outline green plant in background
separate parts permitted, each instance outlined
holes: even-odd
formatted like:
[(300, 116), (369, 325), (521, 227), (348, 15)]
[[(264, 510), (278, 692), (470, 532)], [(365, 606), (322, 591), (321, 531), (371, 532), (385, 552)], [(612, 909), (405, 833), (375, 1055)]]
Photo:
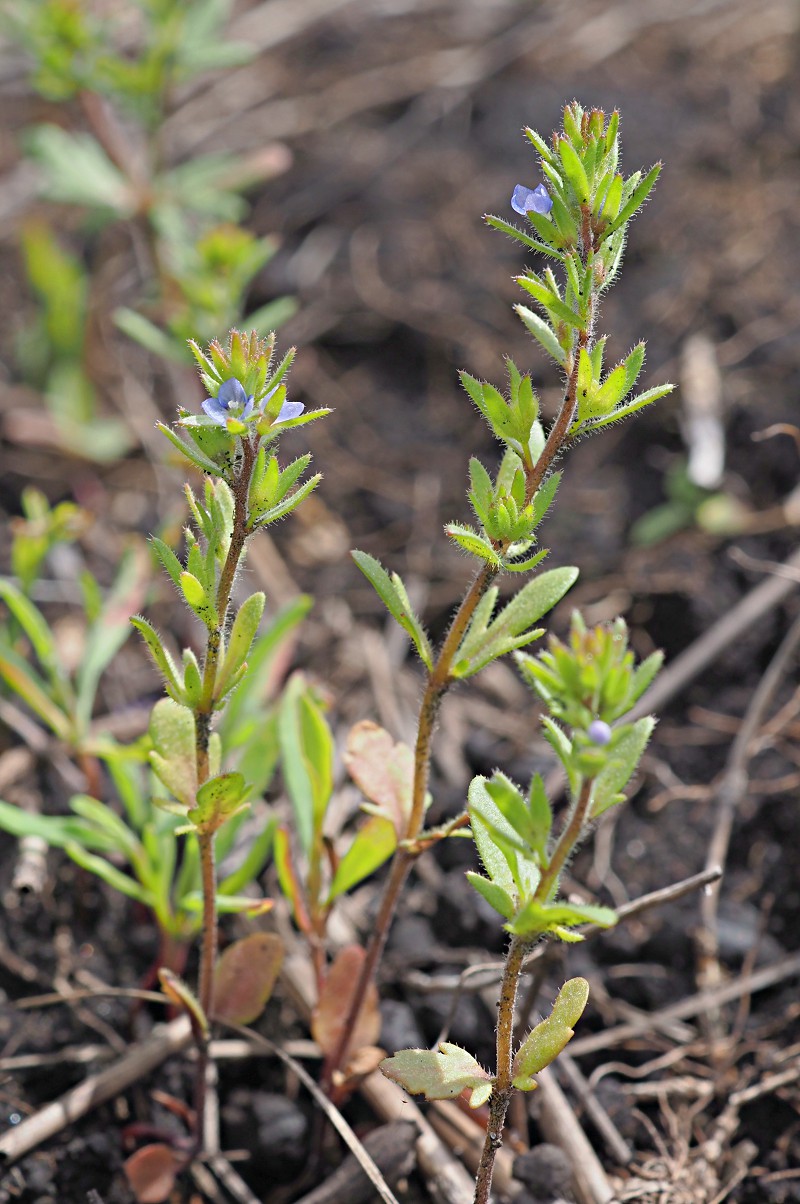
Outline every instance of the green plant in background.
[[(50, 121), (27, 130), (24, 149), (40, 170), (45, 198), (84, 210), (84, 223), (92, 233), (112, 222), (124, 223), (140, 256), (144, 251), (146, 283), (133, 305), (116, 305), (116, 325), (162, 360), (188, 365), (187, 338), (205, 340), (242, 322), (264, 335), (291, 315), (295, 303), (284, 297), (246, 315), (248, 288), (277, 248), (273, 239), (257, 237), (240, 226), (248, 208), (240, 193), (281, 166), (264, 157), (205, 154), (184, 162), (170, 162), (163, 131), (172, 112), (176, 90), (208, 72), (241, 65), (253, 57), (249, 46), (225, 41), (223, 30), (231, 7), (227, 0), (149, 0), (101, 17), (86, 0), (16, 0), (1, 7), (6, 29), (29, 58), (32, 86), (70, 118), (72, 129)], [(23, 237), (25, 269), (39, 305), (39, 320), (19, 337), (19, 364), (27, 380), (42, 391), (67, 449), (100, 460), (116, 458), (130, 446), (132, 439), (121, 420), (98, 419), (96, 391), (85, 353), (87, 315), (100, 285), (91, 268), (84, 266), (42, 220), (28, 226)], [(80, 437), (91, 420), (93, 440)], [(75, 128), (78, 111), (86, 128)]]
[[(36, 836), (51, 847), (63, 848), (75, 862), (152, 912), (161, 937), (157, 965), (181, 972), (189, 949), (202, 926), (202, 891), (198, 845), (193, 833), (180, 840), (181, 819), (164, 808), (170, 796), (150, 765), (151, 757), (164, 758), (164, 748), (155, 742), (162, 736), (163, 721), (158, 709), (149, 733), (131, 745), (121, 746), (103, 733), (87, 737), (82, 751), (106, 770), (123, 813), (87, 793), (70, 798), (71, 815), (39, 815), (0, 801), (0, 828), (20, 838)], [(262, 798), (270, 785), (278, 759), (276, 696), (280, 679), (272, 669), (285, 658), (294, 630), (309, 610), (310, 599), (303, 597), (288, 605), (255, 640), (248, 658), (248, 673), (224, 713), (218, 732), (227, 757), (251, 784), (256, 798)], [(217, 855), (222, 867), (216, 900), (218, 912), (258, 914), (269, 902), (245, 892), (256, 883), (271, 853), (276, 820), (258, 812), (258, 830), (252, 836), (253, 820), (243, 811), (226, 825), (217, 839)], [(178, 711), (171, 738), (188, 756), (195, 745), (190, 713)], [(96, 789), (97, 796), (109, 794), (102, 781)]]

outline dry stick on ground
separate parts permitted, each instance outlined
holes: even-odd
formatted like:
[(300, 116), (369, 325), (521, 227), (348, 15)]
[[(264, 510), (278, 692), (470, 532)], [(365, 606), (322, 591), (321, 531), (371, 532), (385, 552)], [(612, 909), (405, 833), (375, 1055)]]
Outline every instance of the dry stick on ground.
[(387, 1204), (399, 1204), (389, 1188), (376, 1165), (336, 1106), (332, 1103), (300, 1063), (271, 1041), (247, 1027), (225, 1022), (225, 1026), (238, 1033), (256, 1046), (271, 1053), (287, 1066), (309, 1092), (318, 1106), (354, 1156), (380, 1198)]
[(570, 1045), (570, 1053), (574, 1057), (607, 1049), (633, 1038), (641, 1038), (672, 1020), (684, 1020), (700, 1015), (712, 1008), (720, 1007), (749, 993), (753, 994), (791, 978), (800, 976), (800, 953), (795, 953), (750, 975), (741, 977), (716, 989), (701, 992), (632, 1023), (621, 1024), (589, 1036), (574, 1038)]
[[(747, 768), (751, 746), (800, 643), (800, 618), (797, 618), (786, 634), (753, 695), (730, 751), (726, 767), (717, 793), (718, 803), (716, 821), (708, 849), (706, 864), (724, 866), (728, 853), (735, 815), (747, 790), (748, 782)], [(703, 988), (713, 987), (721, 981), (718, 944), (717, 921), (719, 886), (704, 892), (701, 902), (701, 924), (696, 935), (699, 969), (699, 985)]]
[(0, 1136), (0, 1164), (13, 1162), (81, 1117), (98, 1105), (116, 1096), (157, 1067), (168, 1057), (185, 1049), (191, 1042), (191, 1030), (188, 1018), (182, 1017), (156, 1031), (115, 1064), (96, 1074), (89, 1076), (81, 1083), (25, 1120), (15, 1128)]
[(797, 549), (780, 567), (789, 573), (785, 576), (777, 574), (759, 583), (735, 606), (697, 640), (663, 669), (658, 678), (625, 719), (630, 721), (660, 710), (709, 665), (732, 643), (800, 587), (800, 549)]

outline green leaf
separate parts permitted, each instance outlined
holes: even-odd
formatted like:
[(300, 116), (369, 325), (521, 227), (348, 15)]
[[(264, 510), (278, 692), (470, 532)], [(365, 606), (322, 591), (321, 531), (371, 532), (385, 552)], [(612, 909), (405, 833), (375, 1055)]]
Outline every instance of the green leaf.
[(466, 1089), (471, 1089), (470, 1105), (475, 1107), (486, 1100), (491, 1090), (492, 1078), (467, 1051), (449, 1042), (442, 1042), (437, 1051), (412, 1049), (400, 1051), (393, 1056), (382, 1061), (379, 1068), (386, 1077), (400, 1085), (411, 1094), (422, 1094), (428, 1099), (451, 1099), (457, 1097)]
[(183, 566), (174, 551), (160, 538), (152, 536), (151, 543), (160, 561), (173, 583), (176, 589), (180, 589), (180, 577), (183, 570)]
[(520, 230), (515, 226), (493, 215), (486, 214), (483, 218), (487, 225), (504, 233), (516, 241), (521, 243), (530, 249), (546, 255), (559, 261), (563, 261), (563, 256), (550, 243), (535, 238)]
[(116, 326), (126, 335), (157, 357), (171, 363), (185, 365), (189, 357), (184, 345), (139, 313), (127, 307), (119, 307), (114, 311), (113, 320)]
[(454, 660), (453, 676), (458, 678), (472, 676), (491, 661), (532, 641), (544, 633), (539, 629), (533, 629), (532, 624), (560, 600), (578, 577), (578, 570), (571, 567), (562, 567), (543, 573), (526, 584), (509, 602), (491, 623), (482, 630), (471, 624)]
[(110, 840), (107, 834), (99, 832), (90, 825), (72, 816), (45, 816), (28, 811), (4, 801), (0, 801), (0, 829), (20, 839), (29, 836), (36, 837), (44, 841), (48, 846), (64, 848), (71, 842), (79, 843), (86, 846), (107, 851), (117, 848), (116, 844)]
[(50, 697), (46, 686), (26, 663), (9, 649), (0, 647), (0, 675), (10, 687), (44, 723), (48, 725), (58, 738), (66, 741), (70, 739), (72, 732), (72, 725), (70, 719), (64, 712)]
[(136, 900), (151, 908), (154, 903), (153, 894), (129, 875), (118, 869), (103, 856), (88, 852), (86, 848), (76, 842), (67, 842), (64, 847), (68, 855), (79, 865), (104, 881), (119, 893)]
[(644, 693), (660, 670), (664, 660), (664, 654), (658, 650), (649, 656), (635, 669), (626, 702), (628, 708), (633, 706)]
[(532, 1090), (536, 1085), (532, 1077), (552, 1063), (574, 1035), (574, 1027), (582, 1015), (588, 1000), (589, 988), (588, 982), (582, 978), (574, 978), (565, 983), (555, 1000), (551, 1014), (531, 1031), (516, 1053), (513, 1064), (513, 1085), (520, 1090)]
[(232, 677), (245, 663), (255, 638), (265, 605), (265, 596), (263, 592), (257, 592), (249, 597), (240, 607), (232, 626), (224, 659), (218, 673), (215, 688), (215, 698), (221, 699), (227, 691)]
[(404, 584), (398, 574), (394, 573), (390, 576), (377, 560), (364, 552), (353, 550), (351, 555), (358, 567), (371, 583), (391, 615), (410, 636), (419, 655), (425, 665), (430, 669), (433, 663), (433, 654), (428, 637), (412, 607)]
[(244, 806), (250, 793), (250, 788), (240, 772), (230, 772), (208, 779), (198, 789), (196, 795), (196, 805), (188, 811), (187, 817), (200, 833), (212, 834)]
[(359, 830), (349, 848), (340, 860), (332, 881), (327, 901), (329, 903), (365, 879), (383, 864), (393, 853), (397, 845), (397, 836), (393, 823), (384, 816), (372, 815)]
[(310, 855), (319, 837), (325, 813), (333, 788), (333, 739), (321, 709), (313, 698), (301, 674), (295, 674), (284, 692), (279, 715), (279, 732), (284, 776), (294, 811), (297, 832), (305, 855)]
[(310, 478), (297, 489), (271, 508), (258, 516), (257, 526), (264, 526), (277, 521), (295, 510), (317, 487), (322, 478), (322, 474), (316, 474)]
[(498, 884), (472, 871), (467, 871), (466, 876), (471, 885), (489, 904), (495, 910), (506, 920), (511, 920), (516, 910), (516, 903), (509, 893)]
[(445, 533), (467, 552), (498, 568), (502, 567), (502, 557), (486, 538), (482, 537), (470, 527), (462, 524), (452, 523), (445, 526)]
[(623, 226), (629, 221), (643, 204), (656, 182), (661, 172), (662, 164), (658, 163), (653, 166), (644, 179), (639, 182), (628, 201), (623, 206), (616, 217), (604, 231), (602, 235), (602, 241), (606, 241), (612, 234)]
[(616, 733), (606, 759), (606, 764), (594, 780), (591, 811), (591, 818), (595, 819), (617, 802), (622, 800), (621, 792), (627, 784), (635, 771), (655, 726), (655, 720), (649, 716), (641, 719)]
[(566, 362), (566, 354), (550, 324), (533, 311), (519, 303), (513, 307), (515, 311), (529, 331), (553, 360), (563, 368)]
[(535, 773), (531, 780), (528, 799), (528, 808), (531, 825), (531, 833), (530, 842), (533, 849), (539, 856), (540, 863), (544, 866), (548, 865), (547, 850), (547, 845), (550, 835), (553, 819), (552, 809), (545, 790), (543, 779), (539, 773)]
[(96, 620), (91, 624), (76, 679), (77, 694), (76, 705), (76, 719), (82, 729), (89, 725), (99, 680), (103, 672), (129, 637), (131, 616), (143, 602), (150, 573), (149, 558), (140, 544), (124, 556), (112, 587)]
[(265, 823), (260, 833), (247, 844), (247, 850), (244, 858), (239, 866), (220, 881), (218, 887), (218, 896), (233, 896), (238, 894), (247, 886), (257, 880), (267, 863), (272, 849), (278, 820), (273, 818)]
[(0, 577), (0, 596), (30, 641), (34, 652), (42, 667), (53, 682), (61, 689), (66, 681), (66, 674), (59, 660), (55, 639), (45, 618), (39, 610), (14, 583), (7, 579)]
[(565, 138), (560, 138), (558, 146), (559, 153), (564, 170), (564, 174), (576, 195), (578, 202), (582, 205), (588, 203), (590, 193), (589, 182), (583, 164), (571, 143)]
[(140, 615), (130, 616), (129, 623), (141, 634), (156, 665), (163, 676), (168, 689), (176, 702), (183, 698), (183, 691), (176, 666), (168, 650), (163, 646), (161, 638), (149, 622)]
[(613, 926), (617, 921), (617, 914), (612, 910), (602, 906), (569, 904), (561, 902), (549, 903), (534, 899), (528, 899), (519, 910), (511, 922), (504, 926), (508, 931), (520, 936), (531, 939), (552, 931), (561, 926), (570, 927), (586, 923), (607, 927)]
[(72, 134), (54, 124), (43, 124), (28, 130), (25, 138), (29, 152), (47, 174), (46, 191), (49, 198), (64, 203), (111, 209), (121, 218), (133, 217), (136, 206), (136, 198), (125, 176), (110, 160), (96, 139), (87, 134)]
[(204, 473), (219, 477), (221, 469), (214, 461), (202, 453), (198, 447), (190, 445), (183, 440), (166, 424), (160, 422), (155, 425), (188, 461)]
[(196, 739), (194, 718), (191, 711), (171, 699), (161, 699), (156, 704), (151, 714), (149, 729), (153, 747), (150, 758), (153, 769), (159, 779), (185, 807), (193, 807), (197, 788), (196, 752)]
[[(510, 897), (517, 900), (520, 892), (519, 866), (515, 848), (520, 848), (520, 842), (513, 828), (501, 813), (487, 789), (487, 779), (478, 775), (471, 782), (468, 793), (468, 809), (473, 837), (482, 862), (492, 882), (501, 887)], [(538, 870), (531, 864), (525, 883), (534, 887), (538, 881)]]

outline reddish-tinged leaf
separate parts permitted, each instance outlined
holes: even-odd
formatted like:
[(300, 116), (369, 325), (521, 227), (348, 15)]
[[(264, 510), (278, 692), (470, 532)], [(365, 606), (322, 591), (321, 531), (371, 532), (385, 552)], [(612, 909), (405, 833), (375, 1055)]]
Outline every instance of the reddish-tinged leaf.
[[(325, 1054), (330, 1056), (337, 1047), (365, 955), (364, 950), (360, 946), (352, 945), (342, 949), (335, 959), (326, 978), (312, 1017), (312, 1034)], [(381, 1021), (378, 1005), (378, 994), (374, 984), (370, 984), (345, 1055), (345, 1062), (350, 1051), (354, 1054), (364, 1046), (375, 1046), (380, 1033)]]
[(281, 890), (291, 905), (296, 923), (302, 932), (309, 933), (312, 928), (304, 895), (292, 856), (290, 837), (287, 827), (282, 825), (275, 831), (273, 855)]
[(413, 751), (404, 743), (395, 743), (389, 733), (371, 721), (365, 720), (356, 725), (349, 733), (344, 759), (347, 769), (357, 786), (376, 808), (391, 820), (400, 839), (405, 837), (412, 801), (414, 762)]
[(138, 1204), (163, 1204), (168, 1198), (174, 1186), (179, 1164), (174, 1151), (164, 1143), (155, 1143), (141, 1148), (128, 1158), (123, 1166), (131, 1190), (135, 1196)]
[(217, 1018), (239, 1024), (250, 1024), (260, 1015), (272, 992), (282, 964), (284, 953), (282, 941), (275, 933), (255, 933), (235, 942), (225, 949), (218, 961), (215, 974), (214, 1001), (214, 1013)]
[(193, 1029), (204, 1037), (207, 1037), (209, 1030), (208, 1020), (197, 997), (188, 985), (176, 974), (166, 967), (161, 967), (158, 972), (159, 981), (163, 992), (172, 1002), (185, 1009), (189, 1014)]

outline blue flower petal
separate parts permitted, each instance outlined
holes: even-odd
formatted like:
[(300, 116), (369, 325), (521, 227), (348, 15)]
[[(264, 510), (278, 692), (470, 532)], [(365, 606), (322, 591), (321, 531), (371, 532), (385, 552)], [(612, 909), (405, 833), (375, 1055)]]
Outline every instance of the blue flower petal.
[(540, 184), (535, 189), (530, 189), (523, 185), (517, 184), (514, 189), (510, 202), (513, 209), (518, 213), (524, 216), (530, 211), (545, 215), (550, 212), (553, 203), (544, 185)]
[(238, 410), (243, 409), (247, 402), (247, 395), (244, 388), (239, 380), (235, 378), (230, 378), (223, 383), (220, 388), (218, 394), (217, 399), (220, 405), (226, 410), (234, 407)]
[(228, 411), (217, 399), (206, 398), (202, 403), (202, 408), (208, 417), (212, 418), (216, 422), (224, 427), (227, 423)]
[(276, 423), (283, 422), (299, 417), (304, 411), (305, 407), (303, 403), (295, 402), (285, 401), (282, 406), (275, 420)]
[(612, 729), (607, 723), (599, 719), (595, 719), (589, 726), (587, 733), (590, 740), (595, 744), (601, 746), (607, 745), (612, 740)]

